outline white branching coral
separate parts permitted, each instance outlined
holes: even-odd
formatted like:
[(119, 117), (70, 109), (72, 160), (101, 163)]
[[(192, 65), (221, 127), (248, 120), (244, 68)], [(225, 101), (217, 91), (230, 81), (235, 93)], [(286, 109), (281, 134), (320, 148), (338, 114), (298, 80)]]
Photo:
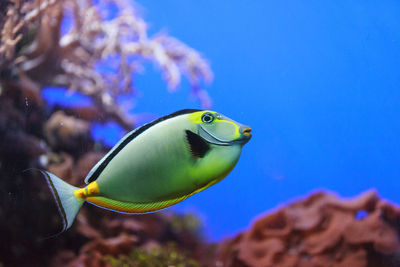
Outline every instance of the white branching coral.
[[(199, 53), (177, 40), (165, 34), (158, 34), (149, 38), (147, 31), (147, 25), (130, 3), (122, 0), (37, 0), (33, 1), (9, 0), (5, 13), (1, 18), (0, 71), (7, 69), (11, 73), (17, 73), (20, 79), (28, 79), (40, 88), (50, 85), (64, 86), (71, 91), (76, 90), (91, 97), (97, 109), (102, 111), (108, 118), (112, 118), (126, 128), (132, 128), (133, 122), (114, 100), (118, 95), (131, 93), (133, 89), (132, 76), (141, 69), (141, 62), (151, 61), (159, 67), (171, 91), (175, 90), (181, 81), (181, 77), (185, 76), (193, 87), (192, 91), (205, 108), (211, 104), (207, 92), (201, 89), (201, 84), (212, 80), (212, 73), (208, 64)], [(113, 5), (116, 14), (110, 17), (107, 13), (109, 5)], [(61, 31), (64, 22), (71, 22), (69, 26)], [(110, 71), (103, 71), (105, 63)]]

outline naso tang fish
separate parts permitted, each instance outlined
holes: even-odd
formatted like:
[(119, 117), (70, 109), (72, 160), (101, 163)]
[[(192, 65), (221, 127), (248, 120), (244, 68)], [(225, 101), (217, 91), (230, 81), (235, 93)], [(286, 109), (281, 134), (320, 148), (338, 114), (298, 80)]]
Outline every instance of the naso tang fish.
[(251, 137), (250, 128), (234, 121), (217, 112), (187, 109), (167, 115), (134, 130), (124, 137), (94, 166), (85, 179), (86, 187), (82, 188), (75, 187), (65, 182), (50, 172), (42, 171), (56, 200), (63, 222), (63, 232), (71, 226), (80, 208), (85, 201), (106, 209), (127, 213), (144, 213), (163, 209), (179, 202), (219, 182), (233, 169), (239, 158), (243, 145), (247, 143)]

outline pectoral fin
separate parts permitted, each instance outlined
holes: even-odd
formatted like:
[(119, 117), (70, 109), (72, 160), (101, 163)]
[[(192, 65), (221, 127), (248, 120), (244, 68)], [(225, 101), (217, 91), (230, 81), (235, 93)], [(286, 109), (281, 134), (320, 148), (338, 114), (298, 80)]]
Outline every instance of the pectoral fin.
[(186, 130), (186, 137), (188, 142), (190, 146), (190, 150), (193, 156), (199, 158), (203, 158), (209, 150), (210, 149), (210, 145), (200, 136), (196, 134), (189, 130)]

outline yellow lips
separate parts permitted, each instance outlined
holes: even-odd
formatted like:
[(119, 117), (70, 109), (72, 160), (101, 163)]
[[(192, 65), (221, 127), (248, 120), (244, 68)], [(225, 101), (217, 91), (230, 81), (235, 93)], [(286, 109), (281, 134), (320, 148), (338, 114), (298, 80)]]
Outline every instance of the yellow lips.
[(246, 137), (251, 137), (252, 136), (251, 131), (252, 129), (249, 127), (245, 128), (243, 131), (243, 135), (248, 136)]

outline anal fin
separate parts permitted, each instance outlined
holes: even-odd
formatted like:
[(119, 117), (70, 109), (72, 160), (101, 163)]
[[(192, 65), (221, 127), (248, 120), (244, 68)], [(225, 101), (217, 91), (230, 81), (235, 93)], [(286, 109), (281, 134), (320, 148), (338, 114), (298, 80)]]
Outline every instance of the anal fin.
[(183, 196), (173, 199), (162, 201), (153, 202), (147, 203), (134, 203), (116, 200), (101, 196), (87, 197), (86, 200), (88, 202), (99, 207), (119, 212), (126, 213), (147, 213), (157, 211), (166, 208), (184, 200), (192, 194)]

